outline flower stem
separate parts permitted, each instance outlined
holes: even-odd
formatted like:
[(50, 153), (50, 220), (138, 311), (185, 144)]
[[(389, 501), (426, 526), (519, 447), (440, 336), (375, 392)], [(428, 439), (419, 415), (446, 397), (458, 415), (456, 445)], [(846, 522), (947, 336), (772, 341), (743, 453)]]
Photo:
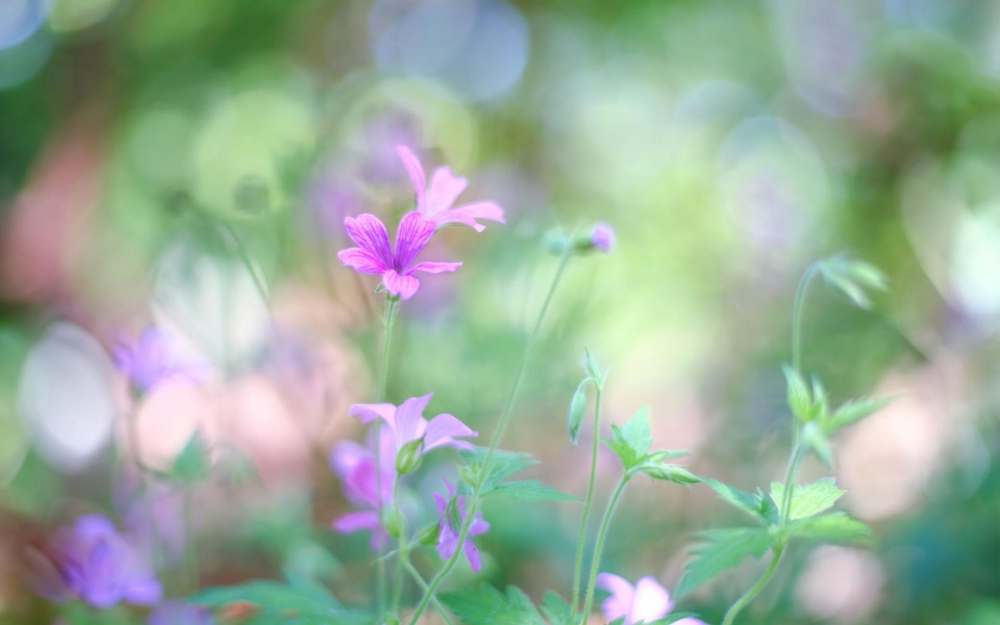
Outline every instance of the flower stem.
[[(408, 544), (406, 536), (407, 535), (405, 524), (400, 531), (400, 535), (398, 539), (398, 552), (397, 565), (391, 613), (398, 616), (404, 582), (403, 576), (405, 563), (408, 558)], [(403, 519), (399, 504), (399, 498), (398, 494), (400, 481), (397, 477), (393, 490), (393, 503), (394, 513), (398, 519)]]
[[(384, 322), (383, 352), (380, 368), (380, 375), (377, 393), (377, 403), (382, 403), (385, 399), (389, 364), (392, 330), (394, 324), (397, 305), (397, 299), (388, 297)], [(376, 419), (374, 427), (375, 444), (374, 453), (377, 511), (380, 524), (384, 523), (383, 514), (381, 457), (381, 419)], [(386, 572), (385, 561), (380, 547), (376, 554), (376, 586), (377, 592), (376, 599), (377, 613), (380, 620), (385, 611), (386, 591)]]
[(620, 498), (629, 480), (629, 475), (625, 474), (621, 478), (608, 503), (599, 529), (592, 559), (585, 604), (582, 614), (582, 623), (586, 623), (592, 608), (595, 589), (596, 578), (600, 563), (603, 547), (610, 521)]
[[(406, 569), (417, 584), (425, 592), (428, 588), (428, 584), (409, 560), (408, 553), (404, 558), (403, 563)], [(453, 621), (445, 608), (435, 595), (432, 600), (435, 607), (444, 620), (449, 625), (454, 625)]]
[(783, 553), (783, 546), (778, 546), (774, 550), (770, 563), (762, 576), (755, 585), (748, 590), (727, 612), (721, 625), (732, 625), (736, 617), (755, 597), (766, 585), (775, 571)]
[(185, 536), (186, 540), (185, 551), (186, 556), (185, 558), (191, 581), (192, 591), (196, 591), (199, 587), (199, 570), (195, 532), (193, 517), (194, 515), (193, 488), (187, 485), (184, 489), (184, 508)]
[(595, 489), (600, 441), (599, 430), (602, 393), (602, 384), (596, 384), (596, 396), (595, 403), (593, 445), (591, 469), (587, 494), (581, 522), (577, 546), (573, 585), (573, 592), (571, 606), (575, 612), (578, 607), (582, 569), (584, 543), (586, 535), (586, 529)]
[[(531, 334), (528, 339), (523, 356), (502, 409), (498, 425), (481, 466), (480, 475), (486, 475), (493, 456), (509, 424), (524, 372), (533, 352), (543, 322), (565, 270), (573, 253), (572, 246), (567, 246), (542, 305)], [(467, 515), (460, 529), (457, 543), (458, 547), (453, 554), (431, 580), (411, 618), (410, 625), (415, 625), (434, 595), (437, 588), (450, 572), (463, 552), (462, 548), (478, 509), (482, 480), (478, 480), (470, 499)]]
[(798, 285), (793, 306), (793, 317), (791, 343), (792, 343), (792, 366), (795, 371), (801, 375), (803, 374), (801, 366), (801, 330), (805, 298), (807, 288), (811, 280), (818, 270), (819, 266), (818, 262), (814, 262), (807, 267), (802, 276)]

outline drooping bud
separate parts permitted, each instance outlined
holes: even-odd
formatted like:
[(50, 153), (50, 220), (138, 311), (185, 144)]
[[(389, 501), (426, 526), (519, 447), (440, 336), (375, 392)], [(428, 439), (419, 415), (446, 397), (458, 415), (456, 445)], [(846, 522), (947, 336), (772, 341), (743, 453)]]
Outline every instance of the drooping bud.
[(591, 379), (587, 378), (580, 382), (575, 392), (570, 404), (568, 418), (568, 429), (573, 445), (577, 444), (578, 433), (585, 415), (587, 406), (587, 399), (586, 388)]
[(677, 465), (659, 464), (652, 464), (643, 466), (643, 471), (648, 475), (654, 479), (665, 480), (681, 485), (689, 485), (699, 483), (703, 480), (689, 471)]
[(413, 472), (417, 470), (422, 462), (424, 447), (424, 440), (422, 436), (421, 438), (414, 440), (408, 442), (398, 451), (395, 464), (396, 470), (400, 475), (405, 475)]
[(609, 253), (614, 245), (616, 236), (613, 227), (609, 224), (605, 222), (598, 222), (593, 227), (591, 231), (588, 235), (576, 239), (573, 243), (575, 249), (581, 252), (592, 251), (597, 251), (605, 253)]
[(386, 530), (389, 535), (394, 538), (401, 538), (405, 533), (406, 522), (404, 517), (396, 510), (393, 510), (388, 513), (386, 520)]
[(603, 384), (606, 375), (606, 371), (603, 371), (596, 358), (590, 351), (589, 349), (585, 348), (586, 359), (585, 362), (585, 368), (588, 374), (595, 384), (599, 386)]
[(438, 542), (440, 530), (440, 524), (436, 522), (425, 527), (418, 532), (416, 538), (421, 545), (428, 546), (436, 545)]

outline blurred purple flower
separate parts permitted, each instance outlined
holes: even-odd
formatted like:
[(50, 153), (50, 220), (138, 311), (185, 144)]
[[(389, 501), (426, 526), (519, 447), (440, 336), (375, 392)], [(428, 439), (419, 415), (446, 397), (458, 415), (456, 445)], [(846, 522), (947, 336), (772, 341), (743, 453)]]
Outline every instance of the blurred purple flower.
[[(602, 608), (605, 617), (610, 621), (625, 617), (625, 625), (641, 622), (649, 623), (662, 618), (669, 614), (673, 607), (668, 591), (652, 577), (642, 577), (634, 587), (624, 578), (608, 573), (602, 573), (597, 576), (597, 586), (611, 592), (611, 596), (603, 601)], [(689, 617), (676, 621), (675, 625), (706, 625), (702, 620)]]
[(462, 262), (421, 262), (413, 265), (415, 258), (426, 246), (436, 229), (435, 223), (426, 219), (419, 212), (411, 211), (402, 217), (397, 234), (395, 250), (391, 244), (386, 226), (376, 216), (366, 213), (356, 218), (346, 217), (345, 224), (349, 236), (358, 246), (339, 251), (338, 257), (344, 265), (352, 268), (360, 273), (381, 275), (383, 285), (390, 294), (406, 300), (411, 298), (419, 289), (419, 280), (412, 275), (416, 270), (434, 274), (455, 271), (461, 266)]
[(340, 533), (352, 533), (360, 531), (372, 532), (372, 550), (380, 550), (388, 542), (388, 536), (379, 521), (379, 509), (391, 506), (397, 474), (395, 467), (395, 445), (392, 433), (389, 429), (382, 429), (380, 438), (381, 499), (378, 494), (375, 459), (373, 450), (374, 440), (367, 447), (352, 441), (346, 441), (336, 445), (330, 454), (330, 464), (333, 471), (341, 479), (346, 498), (354, 505), (365, 509), (345, 514), (334, 521), (333, 529)]
[(616, 235), (615, 231), (611, 225), (605, 222), (599, 222), (594, 225), (590, 235), (590, 241), (593, 248), (606, 253), (610, 252), (616, 239)]
[(493, 201), (480, 201), (455, 207), (454, 203), (468, 185), (467, 178), (455, 176), (450, 167), (440, 167), (435, 170), (428, 184), (422, 165), (411, 149), (404, 145), (397, 145), (396, 151), (407, 170), (415, 191), (417, 211), (434, 222), (438, 228), (450, 223), (459, 223), (467, 225), (481, 233), (486, 228), (475, 220), (483, 219), (506, 223), (503, 208)]
[(210, 611), (204, 608), (186, 603), (182, 601), (169, 601), (158, 606), (149, 614), (148, 625), (214, 625), (215, 621)]
[(110, 608), (123, 601), (138, 605), (154, 605), (162, 599), (162, 588), (145, 556), (118, 533), (112, 521), (99, 513), (78, 517), (73, 526), (60, 529), (50, 546), (50, 553), (59, 577), (40, 589), (40, 594), (57, 601), (63, 601), (73, 597), (79, 598), (97, 608)]
[(116, 366), (128, 379), (133, 388), (138, 392), (144, 394), (149, 392), (153, 387), (167, 379), (179, 379), (198, 380), (205, 376), (204, 364), (194, 362), (179, 355), (175, 340), (167, 333), (155, 327), (148, 327), (135, 342), (125, 334), (120, 335), (113, 354), (113, 360)]
[(443, 446), (450, 446), (460, 449), (472, 449), (471, 443), (458, 439), (462, 437), (475, 437), (479, 435), (451, 414), (440, 414), (428, 421), (422, 416), (434, 393), (429, 393), (424, 396), (409, 398), (397, 407), (391, 404), (354, 404), (350, 410), (351, 416), (360, 418), (364, 424), (379, 418), (383, 419), (390, 427), (397, 452), (406, 444), (422, 437), (424, 441), (424, 452)]
[[(450, 481), (444, 479), (448, 494), (448, 499), (439, 493), (435, 493), (434, 498), (441, 520), (440, 525), (438, 551), (441, 558), (446, 560), (452, 557), (459, 548), (463, 550), (473, 571), (478, 572), (482, 565), (481, 556), (478, 548), (469, 537), (482, 535), (489, 530), (489, 523), (484, 520), (481, 513), (477, 512), (470, 526), (465, 544), (459, 546), (459, 535), (461, 527), (467, 517), (465, 506), (465, 496), (456, 496), (456, 489)], [(457, 523), (449, 511), (449, 502), (454, 499), (459, 518)]]

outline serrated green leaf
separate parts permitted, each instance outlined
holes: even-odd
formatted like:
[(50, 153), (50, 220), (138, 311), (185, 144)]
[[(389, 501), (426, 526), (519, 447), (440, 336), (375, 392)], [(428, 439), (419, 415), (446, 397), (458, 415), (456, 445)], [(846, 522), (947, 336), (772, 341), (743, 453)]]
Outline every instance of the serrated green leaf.
[(190, 485), (202, 480), (210, 473), (210, 450), (200, 430), (196, 430), (175, 459), (169, 473), (171, 479)]
[(541, 607), (541, 611), (548, 620), (551, 625), (577, 625), (578, 620), (573, 609), (565, 599), (558, 594), (550, 590), (545, 593)]
[(842, 292), (858, 306), (867, 310), (871, 305), (871, 301), (864, 288), (883, 291), (887, 288), (888, 282), (884, 275), (873, 265), (864, 261), (853, 259), (845, 255), (839, 255), (820, 262), (819, 266), (821, 273), (828, 284)]
[(794, 369), (787, 365), (783, 365), (782, 370), (786, 379), (787, 391), (787, 402), (793, 414), (800, 420), (804, 422), (810, 420), (813, 416), (811, 412), (812, 408), (812, 398), (805, 382), (799, 373)]
[(702, 482), (710, 487), (725, 501), (729, 503), (738, 509), (746, 513), (759, 522), (768, 524), (768, 520), (762, 513), (762, 507), (759, 498), (751, 494), (729, 485), (710, 478), (702, 478)]
[(843, 512), (834, 512), (827, 514), (794, 521), (784, 526), (782, 533), (787, 538), (798, 538), (808, 540), (814, 540), (826, 543), (869, 543), (873, 538), (869, 527), (860, 521), (853, 519)]
[(236, 602), (249, 602), (259, 608), (253, 622), (274, 622), (307, 624), (324, 623), (341, 625), (368, 624), (373, 621), (371, 616), (358, 611), (345, 609), (325, 587), (304, 577), (292, 577), (287, 584), (275, 581), (257, 580), (238, 585), (208, 588), (191, 597), (192, 602), (218, 608)]
[(528, 454), (497, 450), (493, 454), (489, 468), (486, 475), (482, 475), (482, 465), (488, 450), (484, 447), (476, 447), (472, 450), (462, 451), (459, 455), (465, 466), (459, 469), (463, 479), (472, 484), (477, 480), (482, 480), (483, 485), (480, 494), (484, 495), (495, 488), (506, 479), (512, 475), (539, 463)]
[(582, 502), (579, 498), (562, 492), (557, 489), (544, 485), (540, 480), (526, 480), (522, 481), (514, 481), (501, 483), (486, 494), (490, 496), (506, 496), (521, 500), (537, 501), (548, 500), (556, 500)]
[(647, 453), (652, 444), (652, 438), (647, 407), (644, 406), (634, 413), (632, 418), (620, 427), (614, 424), (611, 425), (612, 433), (612, 439), (604, 439), (607, 445), (621, 460), (626, 470), (631, 469), (647, 459)]
[(842, 404), (830, 418), (823, 425), (825, 434), (831, 435), (841, 429), (859, 421), (880, 410), (892, 402), (895, 398), (875, 398), (865, 397), (856, 400), (852, 400)]
[(589, 378), (580, 382), (572, 398), (569, 409), (568, 418), (568, 429), (572, 443), (577, 444), (578, 433), (583, 421), (587, 407), (587, 395), (586, 391), (587, 385), (591, 382)]
[(758, 560), (774, 543), (775, 538), (767, 528), (734, 528), (704, 531), (699, 534), (700, 543), (692, 549), (692, 559), (685, 565), (685, 573), (678, 588), (678, 594), (684, 594), (710, 580), (723, 571), (738, 566), (747, 556)]
[(467, 588), (439, 595), (442, 602), (466, 625), (546, 625), (545, 621), (525, 593), (516, 587), (509, 586), (505, 595), (488, 584), (484, 583), (475, 588)]
[[(823, 478), (810, 484), (797, 486), (793, 489), (789, 516), (791, 521), (814, 516), (831, 508), (847, 491), (837, 488), (835, 478)], [(784, 494), (784, 484), (773, 482), (771, 486), (771, 496), (774, 501), (782, 501)]]
[(833, 467), (833, 454), (831, 446), (828, 439), (819, 426), (814, 421), (806, 424), (802, 431), (803, 440), (807, 448), (813, 452), (828, 467)]
[(777, 525), (780, 520), (780, 512), (778, 508), (777, 501), (768, 494), (758, 487), (758, 493), (755, 497), (758, 503), (758, 514), (764, 521), (765, 525)]

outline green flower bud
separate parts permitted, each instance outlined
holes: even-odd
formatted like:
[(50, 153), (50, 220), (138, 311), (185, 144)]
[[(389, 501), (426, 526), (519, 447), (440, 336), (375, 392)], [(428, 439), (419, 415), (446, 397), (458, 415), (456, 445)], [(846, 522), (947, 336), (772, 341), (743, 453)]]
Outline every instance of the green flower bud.
[(576, 390), (570, 404), (568, 420), (568, 430), (573, 444), (576, 445), (579, 430), (586, 412), (587, 402), (586, 388), (590, 378), (581, 381)]
[(390, 536), (397, 539), (403, 537), (405, 533), (406, 524), (405, 519), (398, 511), (394, 510), (389, 513), (386, 522), (386, 530)]
[(424, 441), (422, 437), (407, 443), (398, 451), (396, 458), (395, 465), (397, 472), (401, 475), (405, 475), (413, 472), (417, 470), (422, 462), (424, 446)]
[(438, 543), (440, 528), (440, 524), (435, 522), (421, 529), (417, 534), (417, 540), (421, 545), (428, 546), (432, 546)]

